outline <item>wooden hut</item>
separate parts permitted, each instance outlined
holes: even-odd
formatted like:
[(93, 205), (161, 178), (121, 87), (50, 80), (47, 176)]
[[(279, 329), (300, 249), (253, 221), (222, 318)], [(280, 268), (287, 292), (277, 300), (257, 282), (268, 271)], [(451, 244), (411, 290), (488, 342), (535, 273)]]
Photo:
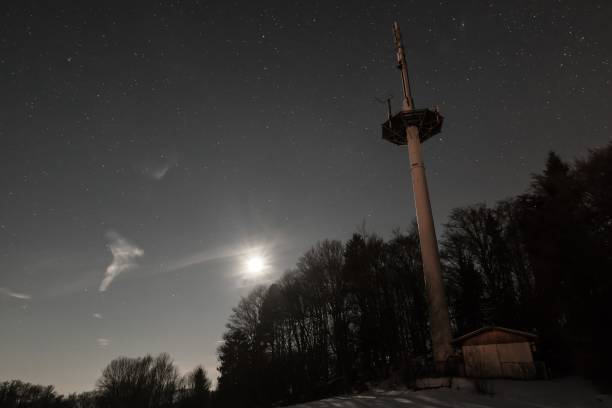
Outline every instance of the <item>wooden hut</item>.
[(478, 378), (498, 378), (531, 379), (536, 378), (536, 367), (533, 357), (535, 346), (534, 342), (537, 336), (530, 333), (501, 327), (489, 326), (466, 334), (453, 340), (452, 343), (459, 348), (462, 354), (466, 376)]

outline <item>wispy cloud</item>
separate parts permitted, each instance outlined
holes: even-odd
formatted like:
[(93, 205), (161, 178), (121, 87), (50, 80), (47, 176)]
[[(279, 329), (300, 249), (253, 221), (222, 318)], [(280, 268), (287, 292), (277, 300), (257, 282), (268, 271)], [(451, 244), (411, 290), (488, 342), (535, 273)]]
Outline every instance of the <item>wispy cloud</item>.
[(103, 348), (107, 347), (110, 343), (110, 339), (104, 338), (98, 338), (97, 341), (98, 346)]
[(149, 169), (149, 175), (153, 178), (157, 180), (161, 180), (167, 173), (170, 170), (171, 166), (170, 164), (166, 164), (161, 167), (157, 168)]
[(8, 288), (4, 287), (0, 287), (0, 294), (17, 299), (28, 300), (32, 298), (30, 295), (22, 293), (15, 292)]
[(178, 164), (178, 157), (176, 154), (172, 154), (168, 155), (162, 154), (153, 162), (140, 168), (143, 174), (150, 178), (158, 181), (163, 179), (170, 170)]
[(99, 287), (99, 292), (104, 292), (115, 278), (121, 273), (137, 265), (136, 264), (133, 259), (144, 256), (144, 251), (121, 236), (117, 233), (112, 231), (107, 234), (109, 241), (108, 246), (113, 256), (113, 261), (107, 268), (103, 279)]
[(93, 315), (92, 316), (97, 319), (103, 319), (103, 316), (99, 313), (93, 313)]

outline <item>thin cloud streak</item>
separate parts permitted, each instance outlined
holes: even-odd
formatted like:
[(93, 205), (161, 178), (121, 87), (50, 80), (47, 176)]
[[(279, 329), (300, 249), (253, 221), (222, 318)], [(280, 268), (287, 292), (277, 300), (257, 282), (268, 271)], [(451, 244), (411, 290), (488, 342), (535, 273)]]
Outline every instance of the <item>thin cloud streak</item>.
[(273, 239), (251, 240), (235, 245), (227, 245), (192, 254), (175, 260), (163, 266), (159, 272), (164, 273), (178, 271), (191, 267), (217, 261), (225, 261), (240, 262), (236, 264), (236, 274), (243, 277), (244, 282), (238, 287), (245, 287), (252, 286), (253, 282), (261, 283), (265, 280), (273, 279), (274, 272), (267, 276), (260, 276), (256, 279), (248, 278), (244, 276), (245, 262), (252, 256), (262, 256), (268, 259), (269, 266), (274, 270), (277, 269), (276, 260), (288, 251), (288, 241), (278, 238)]
[(242, 255), (248, 251), (227, 246), (229, 247), (219, 248), (187, 256), (171, 263), (167, 266), (166, 271), (177, 271), (192, 266), (217, 260), (234, 258)]
[(127, 270), (136, 266), (136, 264), (133, 259), (144, 256), (144, 250), (132, 244), (126, 239), (119, 235), (118, 233), (112, 231), (107, 234), (109, 241), (108, 246), (113, 256), (113, 261), (107, 268), (103, 279), (99, 287), (99, 292), (104, 292), (118, 275)]
[(98, 338), (97, 340), (98, 346), (103, 348), (107, 347), (110, 343), (110, 339), (104, 338)]
[(13, 291), (8, 288), (4, 287), (0, 287), (0, 294), (17, 299), (26, 300), (28, 300), (32, 298), (30, 295), (16, 292)]

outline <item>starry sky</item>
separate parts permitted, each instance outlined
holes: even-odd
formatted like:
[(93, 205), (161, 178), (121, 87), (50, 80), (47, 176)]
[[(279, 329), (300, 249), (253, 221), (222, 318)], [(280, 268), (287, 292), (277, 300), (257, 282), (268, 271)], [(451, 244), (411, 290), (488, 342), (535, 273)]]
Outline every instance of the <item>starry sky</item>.
[[(445, 117), (444, 131), (424, 144), (424, 154), (438, 235), (451, 208), (478, 202), (492, 202), (525, 191), (532, 173), (540, 171), (551, 148), (570, 160), (610, 141), (612, 110), (612, 3), (606, 0), (440, 1), (171, 1), (154, 2), (8, 1), (0, 3), (0, 376), (56, 386), (62, 393), (92, 389), (104, 366), (114, 357), (169, 352), (184, 373), (201, 363), (216, 378), (216, 350), (232, 306), (255, 285), (268, 283), (288, 268), (318, 239), (346, 239), (361, 225), (384, 236), (410, 225), (414, 216), (407, 151), (380, 139), (380, 125), (386, 118), (386, 106), (376, 101), (392, 94), (395, 109), (399, 108), (402, 83), (394, 62), (392, 23), (396, 19), (402, 28), (416, 107), (438, 107)], [(265, 257), (265, 271), (249, 275), (244, 264), (253, 255)]]

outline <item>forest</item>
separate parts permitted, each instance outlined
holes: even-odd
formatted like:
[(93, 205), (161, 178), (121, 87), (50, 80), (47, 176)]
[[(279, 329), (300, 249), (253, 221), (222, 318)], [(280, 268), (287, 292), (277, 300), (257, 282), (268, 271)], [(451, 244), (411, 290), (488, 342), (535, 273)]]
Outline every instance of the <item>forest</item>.
[[(416, 225), (405, 231), (396, 230), (388, 240), (361, 228), (346, 241), (322, 240), (305, 253), (293, 268), (270, 286), (254, 288), (233, 310), (218, 350), (219, 376), (215, 391), (201, 366), (182, 377), (168, 355), (115, 359), (104, 369), (94, 391), (63, 397), (52, 388), (15, 381), (0, 382), (0, 407), (263, 407), (284, 405), (346, 391), (363, 389), (372, 383), (394, 377), (408, 384), (416, 377), (432, 374), (426, 301)], [(454, 335), (459, 336), (489, 324), (532, 332), (538, 335), (538, 360), (545, 362), (552, 378), (576, 373), (602, 383), (609, 380), (612, 355), (608, 346), (612, 324), (612, 230), (612, 143), (568, 164), (551, 151), (541, 174), (534, 174), (524, 193), (490, 205), (480, 203), (452, 210), (440, 235), (439, 245)]]

